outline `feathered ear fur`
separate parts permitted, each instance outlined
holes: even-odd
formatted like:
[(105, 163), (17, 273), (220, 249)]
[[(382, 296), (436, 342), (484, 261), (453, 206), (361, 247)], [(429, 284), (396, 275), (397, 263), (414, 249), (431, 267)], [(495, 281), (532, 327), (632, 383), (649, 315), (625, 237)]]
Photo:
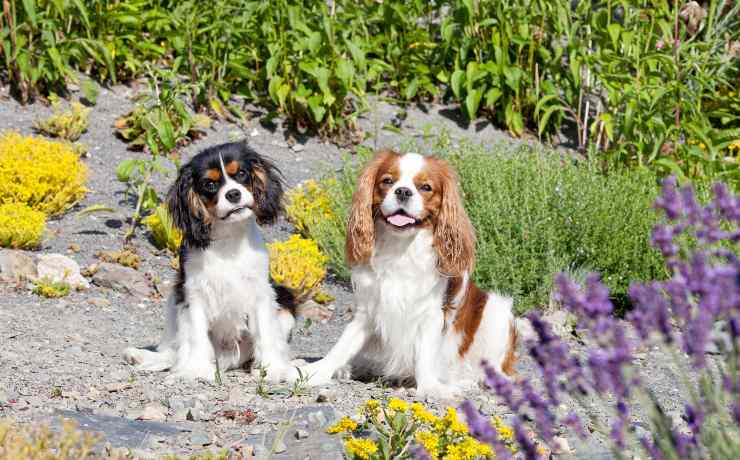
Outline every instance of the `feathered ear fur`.
[(194, 189), (193, 171), (189, 163), (181, 168), (178, 178), (169, 191), (167, 195), (166, 203), (175, 225), (183, 233), (184, 239), (183, 243), (188, 247), (204, 249), (210, 244), (210, 216), (204, 204)]
[(392, 151), (387, 150), (379, 152), (371, 162), (367, 165), (359, 176), (354, 194), (347, 229), (346, 248), (346, 257), (349, 265), (352, 266), (367, 263), (372, 255), (375, 240), (374, 209), (373, 203), (378, 169), (389, 157), (399, 155)]
[(273, 223), (282, 209), (283, 187), (284, 184), (282, 174), (278, 168), (271, 161), (259, 156), (258, 161), (253, 164), (252, 179), (252, 191), (255, 201), (254, 211), (259, 224), (266, 224)]
[(461, 193), (459, 189), (457, 176), (448, 164), (442, 160), (436, 159), (439, 163), (439, 170), (443, 172), (442, 177), (443, 182), (442, 201), (439, 213), (436, 217), (434, 228), (434, 246), (438, 255), (438, 261), (437, 265), (440, 272), (448, 276), (461, 276), (465, 273), (472, 273), (475, 262), (475, 248), (476, 238), (474, 228), (464, 208)]

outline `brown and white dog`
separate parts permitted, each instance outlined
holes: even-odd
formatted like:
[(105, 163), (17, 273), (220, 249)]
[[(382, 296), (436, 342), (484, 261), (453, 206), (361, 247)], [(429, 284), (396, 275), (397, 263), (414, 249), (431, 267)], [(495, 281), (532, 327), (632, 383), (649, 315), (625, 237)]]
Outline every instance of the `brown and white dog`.
[(366, 167), (358, 179), (347, 230), (346, 257), (351, 268), (356, 307), (354, 317), (326, 358), (303, 367), (302, 371), (313, 385), (325, 384), (345, 365), (352, 364), (353, 370), (395, 379), (416, 381), (418, 395), (449, 398), (480, 381), (482, 376), (481, 361), (485, 359), (498, 370), (511, 375), (517, 336), (511, 311), (512, 299), (494, 293), (481, 291), (471, 280), (475, 259), (475, 231), (464, 209), (456, 175), (444, 160), (413, 153), (401, 154), (391, 151), (381, 151)]

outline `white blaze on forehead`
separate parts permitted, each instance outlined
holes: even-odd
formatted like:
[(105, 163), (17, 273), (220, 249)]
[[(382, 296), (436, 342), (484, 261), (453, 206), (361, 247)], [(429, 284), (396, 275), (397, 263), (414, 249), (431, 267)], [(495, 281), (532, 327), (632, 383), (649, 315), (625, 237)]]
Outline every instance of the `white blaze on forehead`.
[(421, 155), (417, 153), (407, 153), (400, 158), (399, 165), (400, 175), (399, 182), (404, 181), (404, 182), (413, 184), (414, 177), (420, 173), (424, 166), (425, 162), (425, 158)]
[(254, 206), (254, 198), (252, 193), (239, 183), (231, 178), (225, 169), (224, 159), (220, 153), (219, 158), (222, 174), (224, 178), (224, 184), (219, 191), (218, 196), (218, 207), (224, 207), (233, 208), (235, 205), (228, 202), (225, 198), (225, 194), (232, 189), (238, 189), (241, 193), (241, 200), (236, 206)]

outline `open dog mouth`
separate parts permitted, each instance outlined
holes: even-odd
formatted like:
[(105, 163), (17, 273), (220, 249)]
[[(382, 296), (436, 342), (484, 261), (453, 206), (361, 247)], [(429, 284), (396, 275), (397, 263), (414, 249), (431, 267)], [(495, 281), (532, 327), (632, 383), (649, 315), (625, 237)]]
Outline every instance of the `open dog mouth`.
[(400, 210), (388, 216), (385, 216), (386, 222), (398, 228), (407, 228), (415, 225), (421, 222), (413, 217), (409, 215), (403, 210)]
[(226, 219), (232, 215), (239, 213), (244, 210), (249, 208), (247, 207), (249, 206), (243, 206), (241, 207), (235, 208), (231, 210), (221, 218), (221, 220), (225, 220)]

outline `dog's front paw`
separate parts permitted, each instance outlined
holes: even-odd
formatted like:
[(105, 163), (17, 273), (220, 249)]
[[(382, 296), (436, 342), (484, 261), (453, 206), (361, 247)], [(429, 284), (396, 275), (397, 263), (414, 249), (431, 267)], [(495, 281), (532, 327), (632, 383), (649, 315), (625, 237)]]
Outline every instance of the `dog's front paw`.
[(419, 398), (425, 399), (454, 400), (458, 399), (461, 395), (461, 390), (457, 387), (453, 385), (444, 384), (440, 382), (427, 382), (418, 385), (416, 393)]
[(313, 363), (300, 367), (300, 374), (308, 385), (313, 386), (318, 386), (327, 385), (333, 383), (332, 379), (333, 373), (328, 371), (317, 363)]
[(172, 373), (165, 378), (165, 383), (169, 384), (173, 384), (181, 380), (202, 380), (210, 383), (214, 383), (216, 379), (216, 366), (184, 367), (178, 366), (172, 370)]

